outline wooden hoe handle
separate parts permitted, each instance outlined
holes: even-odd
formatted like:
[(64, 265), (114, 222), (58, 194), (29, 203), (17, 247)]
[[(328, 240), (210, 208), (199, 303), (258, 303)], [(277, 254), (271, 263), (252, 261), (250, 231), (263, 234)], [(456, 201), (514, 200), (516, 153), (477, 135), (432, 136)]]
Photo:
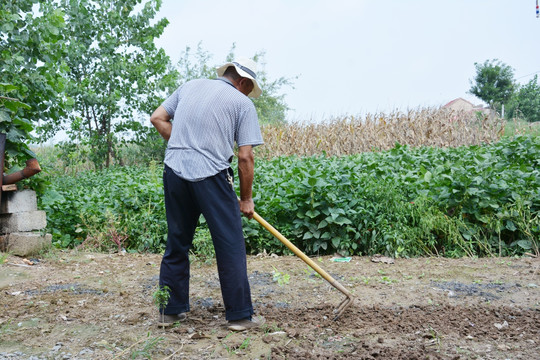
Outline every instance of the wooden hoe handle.
[(270, 224), (259, 215), (255, 212), (252, 217), (270, 232), (286, 246), (296, 255), (299, 257), (333, 286), (348, 297), (352, 299), (352, 294), (346, 289), (337, 281), (324, 270), (320, 267), (311, 259), (280, 233)]

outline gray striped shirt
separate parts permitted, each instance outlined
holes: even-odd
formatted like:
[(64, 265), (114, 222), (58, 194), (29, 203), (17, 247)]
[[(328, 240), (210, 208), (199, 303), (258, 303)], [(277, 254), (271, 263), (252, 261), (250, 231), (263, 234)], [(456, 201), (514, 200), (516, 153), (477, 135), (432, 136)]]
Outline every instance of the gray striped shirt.
[(224, 78), (212, 79), (200, 79), (189, 81), (178, 88), (162, 105), (172, 119), (172, 132), (167, 147), (164, 161), (177, 175), (186, 180), (193, 181), (199, 181), (216, 174), (230, 166), (229, 160), (233, 155), (234, 142), (239, 146), (249, 145), (256, 146), (263, 143), (255, 107), (250, 99), (235, 88), (229, 80)]

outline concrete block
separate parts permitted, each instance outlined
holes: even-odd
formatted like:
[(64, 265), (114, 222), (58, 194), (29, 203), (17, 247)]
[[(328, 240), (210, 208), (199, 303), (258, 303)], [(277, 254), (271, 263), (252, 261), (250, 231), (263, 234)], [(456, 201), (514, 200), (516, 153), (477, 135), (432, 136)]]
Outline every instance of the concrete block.
[(21, 191), (7, 192), (3, 193), (0, 205), (0, 214), (5, 214), (35, 211), (37, 210), (37, 199), (35, 191), (31, 190), (23, 190)]
[(0, 214), (0, 234), (7, 234), (17, 232), (24, 232), (44, 229), (46, 226), (46, 215), (45, 211), (33, 211), (9, 214)]
[(51, 246), (52, 242), (52, 234), (45, 234), (30, 232), (22, 232), (20, 233), (13, 233), (6, 235), (0, 236), (0, 251), (7, 252), (13, 255), (20, 256), (27, 256), (34, 255)]

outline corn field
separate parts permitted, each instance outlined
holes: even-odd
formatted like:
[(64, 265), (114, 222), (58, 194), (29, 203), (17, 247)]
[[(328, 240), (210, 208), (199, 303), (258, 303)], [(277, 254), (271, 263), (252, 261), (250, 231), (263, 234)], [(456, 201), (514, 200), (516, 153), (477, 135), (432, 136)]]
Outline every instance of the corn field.
[(330, 156), (341, 156), (373, 151), (387, 150), (394, 147), (396, 143), (413, 147), (425, 146), (436, 147), (454, 147), (466, 145), (473, 145), (498, 141), (504, 132), (505, 121), (496, 116), (479, 115), (441, 108), (437, 109), (427, 108), (404, 112), (396, 111), (389, 114), (369, 114), (362, 118), (352, 116), (340, 119), (335, 119), (319, 124), (296, 123), (276, 125), (267, 125), (262, 128), (265, 145), (260, 147), (256, 148), (257, 155), (266, 158), (295, 155), (302, 156), (309, 156), (323, 154)]

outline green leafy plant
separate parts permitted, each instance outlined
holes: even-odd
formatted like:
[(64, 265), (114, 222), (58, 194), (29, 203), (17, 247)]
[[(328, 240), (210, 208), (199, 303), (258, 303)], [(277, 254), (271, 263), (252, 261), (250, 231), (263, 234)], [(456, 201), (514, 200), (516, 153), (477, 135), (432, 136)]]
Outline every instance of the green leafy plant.
[(170, 296), (170, 288), (167, 286), (160, 286), (153, 294), (153, 300), (155, 305), (157, 306), (162, 318), (162, 322), (163, 322), (164, 314), (163, 310), (164, 308), (167, 304), (169, 300)]
[(385, 276), (381, 276), (378, 282), (384, 284), (391, 284), (399, 282), (398, 280), (390, 278), (391, 277)]
[[(193, 251), (196, 257), (201, 260), (205, 263), (211, 263), (215, 258), (215, 251), (209, 229), (204, 225), (197, 228), (193, 241)], [(204, 220), (204, 218), (201, 219)]]
[(289, 274), (280, 272), (273, 266), (273, 281), (277, 282), (279, 286), (283, 286), (284, 285), (289, 284), (290, 280), (290, 276)]
[[(413, 148), (397, 145), (392, 150), (339, 157), (281, 157), (268, 160), (258, 159), (253, 188), (257, 212), (305, 253), (314, 255), (335, 254), (364, 255), (383, 254), (394, 257), (407, 257), (429, 255), (450, 257), (537, 254), (540, 235), (540, 138), (532, 135), (503, 138), (500, 142), (488, 145), (453, 148)], [(39, 207), (47, 212), (48, 228), (57, 247), (75, 247), (82, 243), (92, 231), (113, 219), (118, 233), (126, 236), (124, 243), (126, 250), (160, 252), (165, 248), (167, 228), (162, 189), (162, 166), (151, 162), (149, 166), (112, 167), (105, 170), (84, 171), (75, 175), (57, 175), (39, 198)], [(289, 253), (286, 247), (256, 222), (242, 217), (247, 252)], [(202, 222), (194, 244), (195, 255), (208, 258), (213, 257), (210, 235)]]

